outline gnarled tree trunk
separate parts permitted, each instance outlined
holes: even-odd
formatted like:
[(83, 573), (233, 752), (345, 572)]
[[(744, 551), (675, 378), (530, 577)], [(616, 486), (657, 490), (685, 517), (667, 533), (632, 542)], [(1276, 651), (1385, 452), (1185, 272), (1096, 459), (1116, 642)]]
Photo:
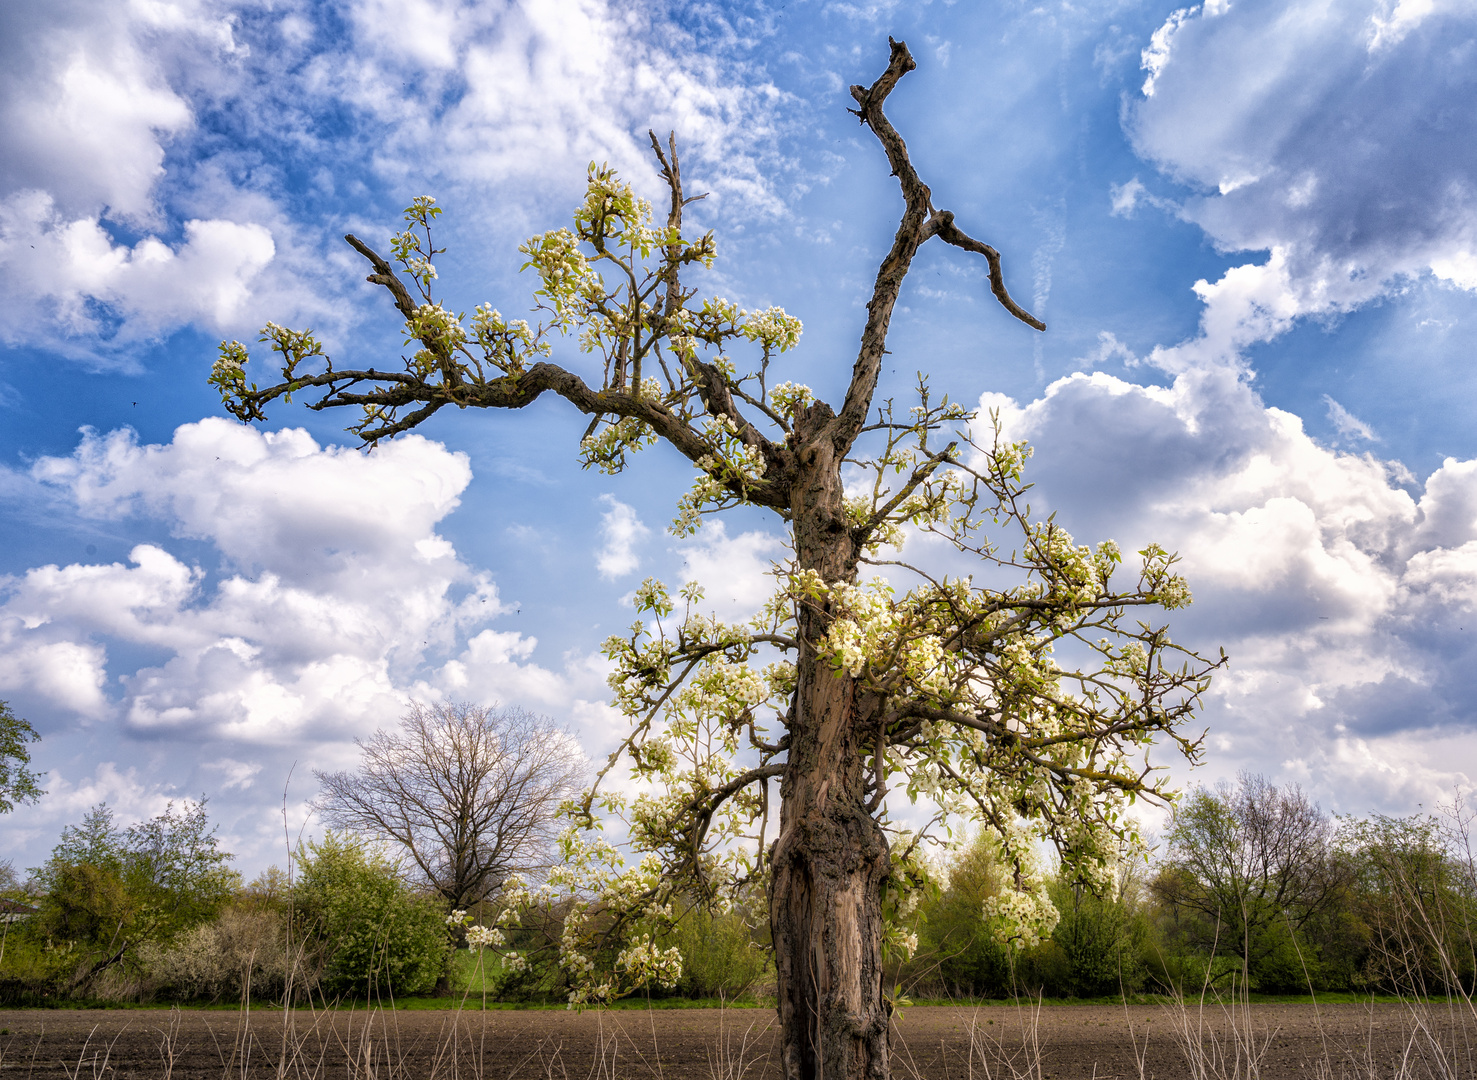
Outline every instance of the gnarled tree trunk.
[[(889, 1010), (884, 997), (881, 965), (882, 895), (890, 870), (887, 841), (867, 804), (868, 737), (877, 728), (870, 716), (881, 703), (857, 692), (856, 679), (833, 669), (817, 648), (827, 632), (827, 613), (807, 610), (801, 614), (797, 694), (790, 724), (788, 765), (781, 787), (781, 825), (771, 860), (770, 913), (776, 964), (784, 1075), (787, 1080), (847, 1080), (888, 1076)], [(804, 448), (793, 493), (795, 550), (801, 567), (815, 570), (829, 583), (854, 580), (857, 565), (844, 512), (839, 452), (825, 437), (813, 438), (833, 416), (828, 407), (816, 404), (797, 420), (795, 443)]]

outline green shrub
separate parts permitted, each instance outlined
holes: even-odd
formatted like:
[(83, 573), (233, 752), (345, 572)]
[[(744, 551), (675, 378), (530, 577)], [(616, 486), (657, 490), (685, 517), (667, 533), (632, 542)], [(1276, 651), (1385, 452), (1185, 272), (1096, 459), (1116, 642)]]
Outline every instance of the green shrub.
[(957, 852), (948, 868), (948, 886), (919, 906), (919, 950), (895, 979), (911, 992), (971, 997), (1004, 997), (1010, 994), (1013, 983), (1014, 950), (997, 941), (982, 917), (985, 900), (997, 894), (1003, 882), (993, 843), (982, 836)]
[(896, 978), (910, 995), (991, 998), (1041, 995), (1058, 998), (1114, 996), (1141, 991), (1148, 975), (1143, 957), (1151, 929), (1136, 880), (1125, 871), (1115, 896), (1100, 897), (1058, 879), (1049, 885), (1049, 896), (1061, 915), (1050, 940), (1024, 949), (999, 941), (984, 917), (985, 902), (1009, 884), (998, 862), (995, 842), (984, 835), (958, 851), (948, 867), (947, 884), (938, 895), (920, 904), (919, 951)]
[(321, 843), (309, 843), (299, 850), (299, 878), (294, 890), (295, 908), (304, 933), (319, 943), (323, 954), (322, 989), (330, 995), (359, 997), (404, 996), (430, 991), (449, 966), (450, 946), (444, 918), (433, 902), (412, 892), (397, 874), (395, 866), (385, 857), (347, 836), (329, 832)]
[(674, 929), (663, 937), (662, 947), (678, 947), (682, 955), (682, 978), (671, 993), (688, 998), (720, 998), (731, 1000), (753, 990), (771, 977), (772, 965), (768, 951), (740, 912), (715, 913), (696, 905), (685, 913)]
[(68, 946), (53, 949), (44, 936), (32, 931), (33, 919), (3, 927), (4, 951), (0, 961), (0, 1006), (13, 1007), (45, 1005), (59, 997), (77, 964), (77, 957)]
[(1050, 942), (1061, 955), (1062, 963), (1046, 981), (1048, 995), (1060, 997), (1098, 997), (1137, 992), (1144, 985), (1145, 973), (1140, 956), (1141, 944), (1147, 933), (1147, 921), (1137, 909), (1132, 885), (1123, 888), (1116, 897), (1098, 897), (1089, 891), (1057, 881), (1050, 890), (1061, 917)]

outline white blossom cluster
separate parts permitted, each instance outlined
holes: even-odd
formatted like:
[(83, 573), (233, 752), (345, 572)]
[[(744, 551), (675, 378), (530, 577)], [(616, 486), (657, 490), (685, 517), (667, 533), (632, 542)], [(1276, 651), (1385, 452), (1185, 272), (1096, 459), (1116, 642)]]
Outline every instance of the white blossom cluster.
[(234, 340), (229, 342), (221, 342), (218, 348), (218, 356), (212, 366), (209, 383), (217, 387), (224, 401), (228, 403), (234, 401), (245, 387), (244, 365), (250, 361), (247, 347)]
[[(467, 342), (467, 335), (459, 316), (446, 309), (439, 302), (419, 305), (405, 322), (406, 345), (421, 341), (423, 347), (413, 354), (411, 361), (416, 371), (423, 376), (429, 375)], [(431, 346), (424, 345), (429, 340)]]
[(690, 536), (699, 530), (703, 515), (742, 501), (743, 490), (764, 477), (766, 465), (759, 447), (743, 440), (736, 423), (728, 416), (704, 420), (701, 438), (712, 450), (695, 463), (698, 475), (691, 489), (678, 500), (677, 515), (669, 527), (670, 534), (680, 537)]
[[(784, 352), (796, 346), (803, 331), (801, 320), (786, 313), (783, 309), (772, 306), (762, 311), (754, 312), (744, 312), (742, 316), (742, 332), (744, 337), (762, 344), (766, 351)], [(800, 388), (808, 394), (808, 388)]]
[[(649, 425), (637, 417), (623, 416), (601, 426), (597, 432), (584, 438), (580, 445), (582, 462), (586, 467), (595, 466), (608, 475), (613, 475), (623, 470), (626, 464), (626, 455), (656, 444), (658, 437)], [(642, 395), (649, 400), (660, 396), (660, 386), (655, 379), (643, 379)]]
[(438, 276), (431, 259), (441, 251), (431, 246), (430, 225), (442, 212), (433, 197), (423, 195), (415, 198), (403, 213), (408, 228), (392, 237), (392, 253), (416, 282), (423, 295), (429, 299), (430, 284)]
[(775, 385), (769, 392), (770, 403), (783, 416), (791, 418), (798, 409), (807, 407), (815, 402), (815, 396), (811, 388), (806, 385), (785, 381)]

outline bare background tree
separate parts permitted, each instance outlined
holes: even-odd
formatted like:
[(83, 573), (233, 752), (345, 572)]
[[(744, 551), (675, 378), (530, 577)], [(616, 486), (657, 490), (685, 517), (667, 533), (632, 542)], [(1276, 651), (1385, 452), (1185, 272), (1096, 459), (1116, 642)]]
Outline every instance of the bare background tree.
[(585, 759), (574, 739), (548, 719), (517, 708), (490, 708), (468, 703), (414, 704), (395, 731), (380, 730), (368, 741), (359, 743), (364, 757), (357, 772), (314, 772), (322, 787), (317, 806), (327, 824), (391, 840), (404, 847), (420, 877), (453, 909), (467, 909), (495, 894), (511, 874), (536, 874), (547, 867), (559, 804), (579, 791), (585, 775)]

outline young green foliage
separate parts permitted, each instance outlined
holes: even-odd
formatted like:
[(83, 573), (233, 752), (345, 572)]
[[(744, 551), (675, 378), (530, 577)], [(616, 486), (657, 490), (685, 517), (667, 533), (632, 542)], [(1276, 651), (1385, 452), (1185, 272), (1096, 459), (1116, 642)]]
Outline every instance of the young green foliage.
[(69, 987), (80, 990), (103, 971), (118, 964), (134, 965), (141, 945), (164, 942), (214, 917), (240, 886), (240, 876), (226, 865), (234, 856), (221, 850), (203, 800), (168, 805), (163, 813), (126, 828), (116, 827), (111, 810), (104, 803), (92, 808), (79, 825), (66, 827), (46, 864), (32, 872), (45, 893), (34, 928), (57, 948), (73, 951), (79, 961)]
[(31, 759), (26, 743), (36, 740), (38, 736), (33, 727), (25, 720), (15, 715), (7, 703), (0, 700), (0, 814), (11, 812), (17, 803), (22, 804), (35, 801), (45, 793), (39, 786), (41, 776), (28, 770)]
[(376, 849), (349, 834), (329, 831), (321, 841), (301, 844), (296, 858), (301, 873), (293, 887), (294, 913), (306, 934), (323, 950), (322, 989), (334, 996), (378, 999), (429, 991), (447, 968), (449, 945), (443, 918), (430, 898), (415, 894), (404, 882), (397, 866)]

